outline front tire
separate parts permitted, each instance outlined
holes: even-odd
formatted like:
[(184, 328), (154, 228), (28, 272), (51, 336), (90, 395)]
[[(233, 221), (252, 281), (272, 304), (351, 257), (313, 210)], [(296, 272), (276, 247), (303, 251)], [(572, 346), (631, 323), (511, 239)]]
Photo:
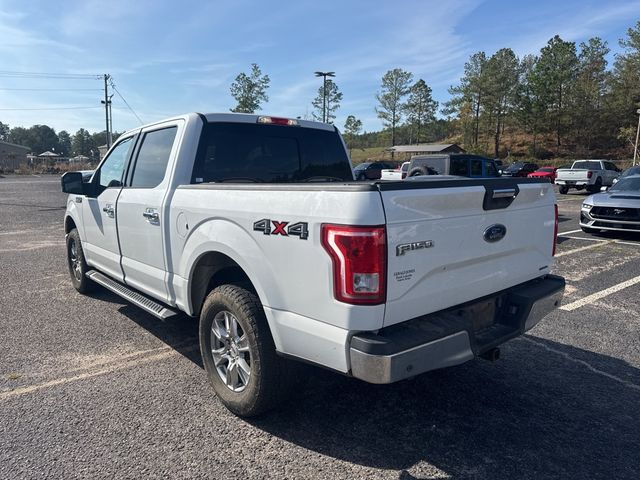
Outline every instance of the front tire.
[(85, 259), (80, 237), (77, 229), (72, 229), (67, 236), (66, 240), (67, 252), (67, 261), (72, 283), (75, 289), (80, 293), (85, 294), (91, 291), (95, 285), (92, 281), (87, 278), (86, 273), (90, 270)]
[(288, 361), (278, 356), (274, 344), (261, 303), (255, 293), (236, 285), (222, 285), (210, 292), (205, 301), (201, 311), (199, 333), (202, 358), (210, 383), (221, 402), (236, 415), (244, 417), (252, 417), (273, 409), (288, 396), (294, 381), (294, 366)]

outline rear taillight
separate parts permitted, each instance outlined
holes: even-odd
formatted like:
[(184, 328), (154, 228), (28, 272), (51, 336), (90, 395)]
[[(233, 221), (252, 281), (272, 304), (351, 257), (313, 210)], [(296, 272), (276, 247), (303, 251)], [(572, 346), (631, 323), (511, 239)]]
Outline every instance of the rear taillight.
[(593, 173), (592, 171), (588, 171), (587, 173), (587, 177), (590, 179), (591, 177), (592, 179)]
[(555, 209), (555, 213), (554, 232), (553, 239), (552, 256), (555, 256), (556, 252), (557, 243), (558, 225), (558, 205), (556, 204), (554, 205)]
[(350, 304), (371, 305), (384, 303), (386, 296), (386, 235), (384, 226), (375, 226), (367, 227), (324, 224), (321, 231), (322, 245), (332, 258), (333, 270), (334, 296), (339, 301)]

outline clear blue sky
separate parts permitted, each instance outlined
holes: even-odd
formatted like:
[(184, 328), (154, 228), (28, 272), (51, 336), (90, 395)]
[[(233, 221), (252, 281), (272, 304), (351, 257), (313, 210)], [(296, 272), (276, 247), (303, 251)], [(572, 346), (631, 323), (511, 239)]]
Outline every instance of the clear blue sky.
[[(555, 34), (578, 43), (596, 35), (608, 41), (613, 54), (620, 51), (618, 41), (640, 17), (640, 1), (575, 0), (501, 1), (496, 0), (382, 1), (371, 0), (313, 1), (206, 1), (176, 0), (48, 1), (0, 0), (0, 71), (112, 74), (117, 87), (145, 123), (180, 113), (226, 111), (235, 104), (229, 94), (229, 84), (254, 61), (271, 77), (270, 100), (262, 112), (291, 117), (308, 115), (320, 82), (312, 73), (317, 70), (333, 70), (344, 98), (335, 123), (342, 129), (347, 114), (357, 115), (368, 132), (382, 128), (373, 108), (383, 73), (398, 66), (425, 80), (433, 89), (436, 101), (447, 101), (447, 88), (458, 81), (468, 55), (480, 50), (491, 54), (501, 47), (511, 47), (519, 56), (536, 52)], [(40, 123), (73, 133), (82, 126), (92, 131), (104, 130), (104, 112), (99, 109), (44, 111), (8, 111), (17, 108), (99, 106), (101, 82), (97, 80), (17, 79), (0, 76), (0, 121), (17, 127)], [(114, 129), (121, 131), (139, 124), (117, 95), (114, 99)], [(73, 91), (24, 91), (28, 89), (77, 89)]]

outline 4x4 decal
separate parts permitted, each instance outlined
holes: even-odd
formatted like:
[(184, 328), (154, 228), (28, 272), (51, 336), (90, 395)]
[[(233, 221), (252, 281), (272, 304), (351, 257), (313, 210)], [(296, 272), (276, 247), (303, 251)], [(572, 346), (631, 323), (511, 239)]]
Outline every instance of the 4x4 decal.
[(262, 232), (265, 235), (279, 235), (287, 237), (290, 236), (296, 236), (302, 240), (307, 240), (309, 235), (308, 230), (308, 222), (300, 222), (289, 225), (290, 222), (284, 221), (279, 221), (268, 219), (262, 219), (253, 223), (253, 230)]

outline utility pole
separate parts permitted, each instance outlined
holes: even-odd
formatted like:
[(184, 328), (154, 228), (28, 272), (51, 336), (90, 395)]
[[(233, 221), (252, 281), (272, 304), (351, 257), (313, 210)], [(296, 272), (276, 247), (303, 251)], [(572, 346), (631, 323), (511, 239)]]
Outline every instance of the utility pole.
[(316, 77), (323, 77), (323, 114), (322, 121), (326, 124), (328, 120), (327, 103), (327, 77), (335, 77), (335, 72), (326, 72), (316, 71), (315, 74)]
[(107, 149), (111, 148), (111, 141), (110, 118), (110, 107), (111, 101), (108, 95), (108, 80), (111, 78), (109, 74), (104, 74), (104, 99), (101, 103), (105, 104), (105, 113), (106, 135), (106, 141)]
[(639, 115), (638, 124), (634, 149), (633, 166), (637, 165), (636, 164), (636, 161), (638, 149), (638, 143), (640, 135), (640, 109), (637, 109), (636, 112)]

